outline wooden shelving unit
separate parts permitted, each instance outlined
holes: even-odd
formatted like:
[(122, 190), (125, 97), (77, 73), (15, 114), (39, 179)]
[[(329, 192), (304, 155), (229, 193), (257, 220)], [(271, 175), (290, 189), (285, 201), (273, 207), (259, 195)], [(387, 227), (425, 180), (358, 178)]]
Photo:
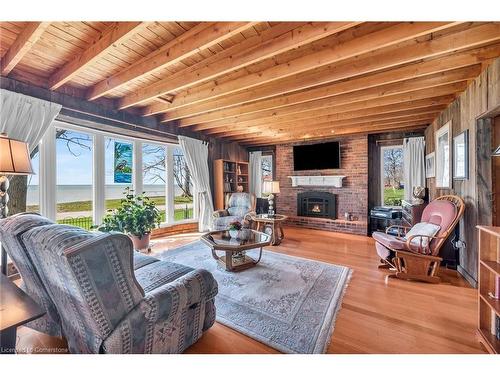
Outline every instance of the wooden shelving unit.
[(238, 186), (242, 186), (243, 192), (249, 192), (249, 166), (247, 162), (239, 162), (222, 159), (218, 159), (214, 161), (214, 194), (215, 200), (214, 204), (216, 210), (220, 210), (225, 209), (226, 196), (230, 194), (238, 191)]
[(478, 307), (479, 311), (478, 318), (478, 337), (489, 353), (497, 354), (500, 353), (500, 342), (491, 331), (492, 321), (496, 316), (500, 316), (500, 300), (493, 298), (491, 294), (495, 295), (496, 282), (496, 278), (500, 276), (500, 227), (484, 226), (478, 226), (479, 236), (479, 274), (478, 297)]

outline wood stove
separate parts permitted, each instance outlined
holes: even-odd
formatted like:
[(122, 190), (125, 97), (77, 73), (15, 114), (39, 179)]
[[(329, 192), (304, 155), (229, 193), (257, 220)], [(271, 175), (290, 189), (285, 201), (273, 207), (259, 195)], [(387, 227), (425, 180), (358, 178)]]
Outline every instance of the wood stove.
[(326, 192), (309, 191), (300, 193), (297, 196), (297, 212), (298, 216), (316, 217), (323, 218), (336, 219), (336, 195)]

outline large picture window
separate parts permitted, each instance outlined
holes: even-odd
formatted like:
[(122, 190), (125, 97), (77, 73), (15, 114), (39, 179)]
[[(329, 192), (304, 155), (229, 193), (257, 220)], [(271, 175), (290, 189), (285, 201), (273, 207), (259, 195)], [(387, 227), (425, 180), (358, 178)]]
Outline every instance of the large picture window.
[(166, 149), (164, 145), (143, 143), (142, 148), (143, 176), (143, 191), (157, 204), (157, 208), (161, 211), (162, 218), (162, 222), (166, 222), (166, 185), (167, 181), (166, 172)]
[(175, 147), (173, 154), (173, 163), (174, 189), (174, 221), (186, 220), (194, 218), (193, 203), (193, 185), (191, 175), (186, 163), (184, 156), (180, 147)]
[(89, 230), (93, 224), (93, 204), (92, 200), (93, 184), (93, 139), (91, 135), (84, 133), (70, 130), (60, 129), (56, 129), (56, 219), (59, 223), (75, 225)]
[(40, 187), (39, 182), (40, 160), (40, 155), (37, 147), (32, 154), (31, 161), (33, 168), (34, 174), (28, 176), (27, 185), (27, 197), (26, 202), (27, 208), (27, 212), (33, 212), (40, 213)]

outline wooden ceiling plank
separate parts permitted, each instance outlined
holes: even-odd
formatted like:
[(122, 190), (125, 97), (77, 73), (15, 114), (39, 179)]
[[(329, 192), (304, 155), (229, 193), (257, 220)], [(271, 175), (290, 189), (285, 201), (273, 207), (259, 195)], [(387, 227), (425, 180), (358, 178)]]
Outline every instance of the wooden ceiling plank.
[(263, 71), (254, 73), (216, 86), (212, 88), (199, 91), (193, 90), (187, 96), (174, 100), (172, 104), (161, 106), (155, 105), (155, 110), (149, 110), (151, 114), (163, 112), (175, 106), (193, 104), (253, 87), (330, 64), (336, 63), (361, 54), (390, 46), (456, 25), (457, 23), (421, 22), (417, 23), (407, 23), (399, 24), (341, 43), (314, 53), (302, 56), (291, 61), (276, 65)]
[[(399, 93), (393, 95), (357, 100), (358, 96), (352, 93), (335, 97), (330, 97), (313, 101), (259, 111), (245, 113), (235, 114), (225, 117), (218, 113), (211, 118), (212, 114), (204, 114), (192, 119), (182, 119), (177, 121), (177, 126), (183, 127), (184, 121), (192, 122), (197, 125), (199, 131), (219, 126), (216, 122), (221, 121), (231, 122), (235, 123), (256, 120), (270, 120), (282, 116), (297, 114), (308, 112), (314, 112), (322, 109), (331, 108), (339, 112), (346, 112), (366, 108), (378, 107), (385, 105), (392, 105), (416, 100), (427, 99), (432, 99), (441, 96), (454, 96), (459, 92), (465, 89), (467, 83), (459, 82), (427, 89), (421, 89)], [(374, 94), (376, 89), (370, 89)], [(212, 127), (212, 123), (217, 124)]]
[(295, 120), (284, 123), (276, 124), (270, 123), (266, 125), (240, 126), (229, 129), (216, 128), (209, 131), (205, 131), (204, 134), (217, 137), (227, 137), (235, 135), (246, 135), (269, 131), (274, 131), (282, 129), (286, 129), (289, 127), (294, 129), (315, 127), (325, 123), (330, 123), (334, 121), (358, 121), (363, 122), (373, 118), (396, 118), (419, 114), (438, 113), (446, 108), (445, 104), (428, 106), (417, 108), (408, 108), (383, 112), (379, 112), (379, 108), (374, 108), (358, 111), (342, 113), (338, 113), (315, 117), (303, 122)]
[[(215, 118), (225, 118), (218, 116), (232, 117), (227, 114), (237, 115), (246, 113), (263, 111), (272, 108), (276, 108), (309, 102), (315, 100), (324, 99), (328, 97), (336, 97), (337, 99), (333, 101), (341, 104), (342, 100), (355, 98), (361, 100), (380, 96), (381, 94), (388, 95), (395, 93), (401, 93), (405, 91), (411, 91), (428, 87), (438, 86), (444, 84), (474, 78), (480, 73), (481, 69), (480, 65), (473, 66), (417, 78), (410, 78), (411, 76), (396, 82), (386, 83), (382, 82), (377, 86), (372, 86), (364, 89), (361, 84), (356, 91), (346, 93), (339, 89), (338, 84), (319, 87), (305, 91), (274, 98), (264, 100), (223, 110), (205, 114), (205, 118), (212, 116)], [(188, 125), (180, 119), (179, 126), (183, 127)], [(342, 87), (347, 86), (342, 83)]]
[(216, 133), (222, 129), (229, 130), (238, 127), (245, 127), (263, 125), (267, 125), (271, 126), (296, 121), (305, 121), (320, 116), (335, 115), (341, 118), (348, 118), (359, 113), (388, 113), (402, 110), (423, 108), (441, 105), (447, 105), (455, 99), (455, 95), (447, 95), (434, 98), (428, 98), (393, 104), (384, 104), (380, 105), (376, 99), (365, 105), (358, 104), (359, 102), (351, 104), (314, 109), (296, 113), (281, 115), (276, 115), (257, 117), (248, 120), (236, 121), (232, 118), (210, 123), (219, 127), (206, 127), (207, 124), (203, 124), (192, 127), (192, 131), (200, 131), (207, 130), (207, 134)]
[[(175, 112), (176, 116), (185, 117), (190, 114), (198, 114), (242, 104), (309, 88), (385, 69), (392, 68), (398, 65), (419, 61), (432, 55), (433, 59), (414, 65), (415, 77), (436, 72), (448, 70), (484, 62), (500, 56), (500, 43), (472, 50), (467, 50), (451, 55), (440, 58), (434, 56), (450, 52), (450, 43), (443, 43), (438, 39), (416, 45), (412, 48), (404, 47), (399, 50), (391, 50), (382, 55), (375, 56), (371, 54), (364, 58), (358, 59), (354, 62), (350, 60), (340, 64), (331, 65), (309, 72), (293, 76), (249, 89), (206, 101), (187, 107), (181, 106), (182, 110)], [(407, 73), (411, 68), (394, 68), (393, 72), (399, 72), (406, 69)], [(468, 38), (468, 42), (461, 45), (463, 49), (472, 47)], [(500, 40), (500, 24), (495, 36)], [(484, 39), (475, 39), (475, 43), (483, 43)], [(163, 105), (152, 106), (153, 112), (155, 107), (164, 107)], [(458, 49), (455, 43), (453, 50)]]
[(429, 124), (424, 122), (424, 123), (416, 122), (418, 123), (411, 123), (401, 126), (396, 125), (382, 126), (379, 125), (373, 128), (363, 128), (344, 131), (340, 131), (333, 133), (299, 138), (293, 139), (286, 139), (282, 140), (278, 139), (268, 140), (249, 140), (244, 142), (240, 142), (240, 145), (244, 147), (261, 147), (271, 145), (284, 144), (308, 141), (320, 141), (328, 139), (338, 139), (339, 136), (344, 136), (368, 134), (373, 134), (385, 132), (416, 131), (421, 130), (423, 131)]
[(275, 55), (310, 43), (359, 24), (359, 22), (324, 22), (303, 25), (271, 39), (268, 37), (274, 35), (274, 28), (265, 31), (261, 34), (247, 39), (232, 47), (239, 54), (235, 55), (232, 51), (226, 52), (216, 64), (205, 65), (198, 71), (194, 71), (189, 74), (184, 74), (177, 77), (169, 77), (149, 87), (144, 88), (133, 94), (127, 96), (120, 101), (119, 108), (121, 109), (142, 103), (156, 97), (202, 82), (215, 78), (219, 76), (269, 58)]
[(196, 53), (201, 50), (209, 47), (245, 29), (253, 26), (256, 22), (218, 22), (214, 23), (201, 23), (182, 34), (154, 52), (137, 61), (128, 68), (98, 83), (89, 89), (87, 100), (94, 100), (126, 84), (131, 81), (176, 63)]
[(49, 87), (51, 90), (55, 90), (72, 79), (76, 75), (82, 71), (116, 44), (120, 43), (124, 40), (130, 37), (131, 34), (135, 33), (147, 24), (140, 22), (115, 22), (112, 26), (105, 30), (93, 44), (62, 67), (51, 76), (49, 80)]
[(439, 109), (425, 113), (405, 115), (390, 117), (392, 116), (377, 116), (377, 115), (338, 121), (330, 121), (315, 123), (305, 127), (301, 126), (290, 126), (289, 128), (285, 129), (266, 130), (259, 133), (239, 134), (225, 134), (219, 138), (226, 141), (241, 141), (247, 138), (257, 138), (262, 137), (266, 138), (273, 137), (284, 137), (293, 136), (300, 133), (302, 134), (314, 131), (332, 130), (348, 126), (379, 123), (395, 123), (404, 121), (427, 120), (432, 120), (440, 113)]
[(2, 56), (0, 68), (1, 74), (5, 76), (9, 74), (14, 68), (29, 51), (45, 31), (50, 24), (50, 22), (29, 22), (4, 55)]

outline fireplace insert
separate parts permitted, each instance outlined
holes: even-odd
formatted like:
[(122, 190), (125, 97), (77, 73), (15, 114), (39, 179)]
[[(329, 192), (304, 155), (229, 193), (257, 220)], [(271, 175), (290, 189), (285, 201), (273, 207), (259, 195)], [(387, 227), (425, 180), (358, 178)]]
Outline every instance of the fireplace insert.
[(308, 191), (310, 192), (303, 192), (298, 194), (297, 199), (297, 211), (298, 216), (314, 217), (336, 219), (336, 195), (326, 192)]

